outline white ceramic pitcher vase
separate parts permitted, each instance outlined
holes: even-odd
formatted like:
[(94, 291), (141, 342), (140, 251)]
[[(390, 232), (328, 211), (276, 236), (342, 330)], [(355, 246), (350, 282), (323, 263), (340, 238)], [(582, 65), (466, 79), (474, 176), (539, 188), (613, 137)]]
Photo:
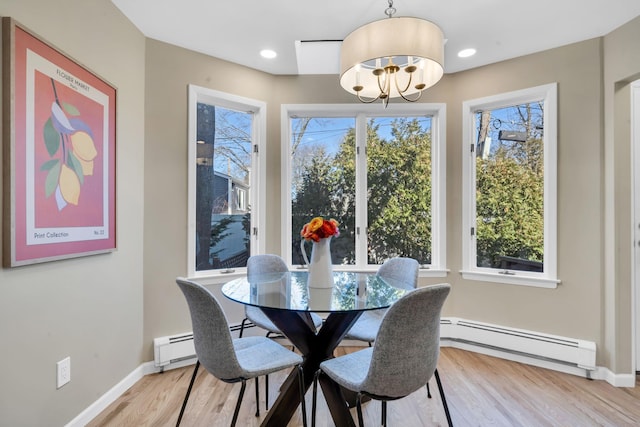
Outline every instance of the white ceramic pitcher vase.
[(305, 240), (301, 240), (301, 249), (303, 257), (308, 266), (309, 275), (307, 283), (309, 287), (320, 288), (330, 288), (334, 286), (332, 264), (330, 246), (331, 237), (321, 239), (317, 242), (313, 242), (311, 256), (311, 260), (308, 259), (305, 247)]

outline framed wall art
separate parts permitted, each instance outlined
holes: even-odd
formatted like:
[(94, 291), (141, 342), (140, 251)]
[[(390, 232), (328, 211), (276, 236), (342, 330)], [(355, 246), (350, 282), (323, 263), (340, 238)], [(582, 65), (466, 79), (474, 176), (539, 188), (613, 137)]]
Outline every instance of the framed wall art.
[(116, 249), (116, 221), (115, 214), (116, 192), (116, 88), (9, 17), (2, 19), (3, 101), (3, 266), (11, 267), (107, 252)]

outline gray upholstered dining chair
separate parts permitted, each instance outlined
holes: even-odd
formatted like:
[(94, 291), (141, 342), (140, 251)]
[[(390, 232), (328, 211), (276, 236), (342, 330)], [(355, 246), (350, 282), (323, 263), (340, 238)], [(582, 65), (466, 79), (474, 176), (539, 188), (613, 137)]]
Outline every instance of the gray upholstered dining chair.
[[(387, 260), (379, 267), (377, 274), (382, 277), (397, 281), (398, 286), (403, 286), (414, 290), (417, 286), (419, 271), (419, 264), (415, 259), (407, 257), (395, 257)], [(346, 335), (345, 339), (355, 340), (367, 342), (370, 348), (375, 339), (386, 310), (365, 311), (352, 327)], [(426, 387), (429, 399), (432, 397), (429, 385), (427, 382)]]
[[(387, 260), (379, 267), (377, 274), (383, 278), (388, 278), (403, 284), (409, 289), (416, 289), (419, 271), (419, 264), (415, 259), (406, 257), (395, 257)], [(355, 340), (367, 342), (370, 346), (374, 342), (386, 310), (374, 310), (364, 312), (346, 334), (345, 339)]]
[[(259, 255), (254, 255), (249, 258), (247, 262), (247, 273), (250, 279), (252, 274), (288, 272), (288, 268), (285, 262), (280, 256), (272, 254), (263, 254)], [(249, 321), (255, 325), (267, 331), (267, 337), (271, 336), (271, 334), (282, 335), (281, 331), (277, 327), (264, 313), (259, 307), (245, 305), (245, 317), (242, 321), (239, 336), (241, 339), (246, 323)], [(317, 329), (323, 324), (323, 319), (315, 313), (311, 313), (312, 320)]]
[[(359, 426), (363, 427), (361, 399), (364, 395), (382, 401), (382, 425), (386, 426), (386, 413), (387, 401), (403, 398), (424, 386), (432, 376), (436, 378), (448, 423), (452, 427), (452, 423), (441, 382), (436, 368), (440, 349), (440, 319), (442, 306), (450, 290), (450, 284), (439, 284), (418, 289), (405, 295), (388, 309), (383, 319), (373, 347), (321, 362), (319, 375), (326, 375), (342, 387), (357, 393), (356, 401)], [(315, 425), (315, 412), (317, 391), (314, 385), (312, 416), (312, 426)]]
[[(251, 280), (251, 276), (255, 274), (274, 273), (283, 273), (289, 271), (285, 262), (280, 256), (273, 254), (262, 254), (250, 256), (247, 262), (247, 275)], [(255, 325), (267, 331), (266, 336), (271, 338), (272, 334), (279, 336), (283, 335), (279, 328), (268, 318), (260, 308), (255, 306), (245, 305), (245, 317), (242, 321), (239, 333), (239, 338), (243, 338), (243, 333), (246, 323), (249, 321)], [(323, 324), (323, 319), (315, 313), (311, 313), (311, 317), (316, 328), (318, 328)], [(265, 375), (265, 390), (268, 390), (269, 384), (269, 376)], [(265, 400), (265, 409), (268, 410), (268, 399)]]
[[(207, 289), (197, 283), (178, 277), (176, 281), (184, 295), (190, 309), (197, 360), (189, 386), (182, 405), (176, 426), (180, 424), (200, 363), (215, 377), (227, 383), (242, 382), (241, 388), (235, 408), (231, 425), (235, 426), (248, 379), (256, 378), (256, 407), (259, 408), (259, 396), (258, 377), (281, 370), (294, 367), (298, 370), (298, 375), (303, 423), (306, 427), (306, 411), (302, 372), (302, 357), (266, 337), (251, 337), (232, 339), (226, 317), (215, 296)], [(258, 408), (255, 416), (259, 416)]]

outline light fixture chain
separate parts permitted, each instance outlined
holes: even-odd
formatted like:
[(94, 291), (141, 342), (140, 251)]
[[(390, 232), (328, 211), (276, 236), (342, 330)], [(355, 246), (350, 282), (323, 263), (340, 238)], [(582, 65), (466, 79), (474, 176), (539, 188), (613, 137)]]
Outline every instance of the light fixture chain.
[(385, 14), (390, 18), (392, 18), (393, 14), (397, 13), (396, 12), (396, 10), (393, 6), (393, 0), (388, 0), (388, 7), (385, 11)]

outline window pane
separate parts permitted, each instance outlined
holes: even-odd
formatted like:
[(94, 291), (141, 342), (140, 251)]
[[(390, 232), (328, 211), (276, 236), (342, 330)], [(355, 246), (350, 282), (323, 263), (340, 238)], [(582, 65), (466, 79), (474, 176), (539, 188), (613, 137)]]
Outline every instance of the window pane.
[(291, 238), (292, 252), (292, 264), (304, 264), (300, 247), (301, 242), (300, 231), (305, 223), (309, 222), (314, 217), (335, 218), (339, 223), (340, 236), (332, 238), (331, 247), (333, 264), (355, 264), (355, 118), (339, 118), (297, 117), (291, 119), (291, 186), (292, 234)]
[(544, 182), (543, 133), (543, 106), (542, 101), (497, 109), (477, 112), (475, 116), (477, 138), (476, 143), (476, 231), (477, 267), (543, 272), (544, 238), (544, 223), (543, 186)]
[(197, 164), (196, 213), (196, 271), (237, 267), (244, 267), (250, 253), (250, 207), (248, 203), (250, 188), (252, 133), (252, 115), (198, 102), (197, 107)]
[(431, 187), (432, 183), (431, 144), (431, 117), (408, 117), (396, 118), (378, 117), (369, 119), (367, 127), (367, 175), (368, 197), (367, 206), (368, 220), (368, 264), (380, 264), (390, 257), (403, 256), (415, 258), (421, 264), (431, 264), (432, 232)]

